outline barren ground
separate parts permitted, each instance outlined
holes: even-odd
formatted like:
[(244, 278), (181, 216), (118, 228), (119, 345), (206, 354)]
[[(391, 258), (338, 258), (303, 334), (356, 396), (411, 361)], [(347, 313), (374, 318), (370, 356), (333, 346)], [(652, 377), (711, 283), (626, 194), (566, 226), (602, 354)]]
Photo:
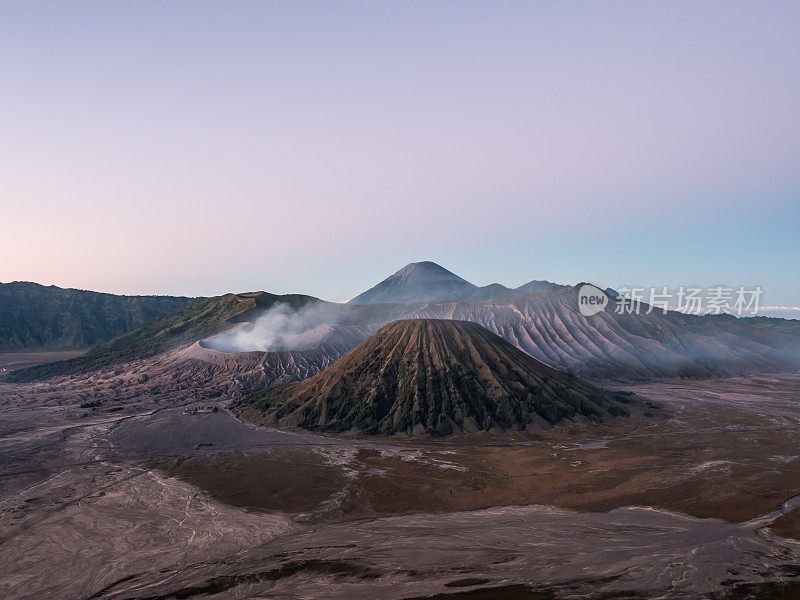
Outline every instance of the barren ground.
[[(795, 597), (800, 576), (800, 544), (797, 540), (800, 470), (800, 375), (701, 381), (670, 381), (627, 388), (666, 407), (666, 414), (596, 426), (560, 427), (540, 435), (470, 436), (442, 439), (342, 439), (255, 427), (237, 420), (220, 403), (199, 399), (195, 389), (157, 385), (121, 371), (27, 385), (0, 384), (0, 598), (431, 598), (506, 598), (595, 597), (696, 598)], [(195, 410), (215, 405), (217, 413)]]
[(63, 350), (59, 351), (42, 351), (20, 352), (0, 352), (0, 370), (11, 371), (50, 362), (69, 359), (83, 354), (86, 350)]

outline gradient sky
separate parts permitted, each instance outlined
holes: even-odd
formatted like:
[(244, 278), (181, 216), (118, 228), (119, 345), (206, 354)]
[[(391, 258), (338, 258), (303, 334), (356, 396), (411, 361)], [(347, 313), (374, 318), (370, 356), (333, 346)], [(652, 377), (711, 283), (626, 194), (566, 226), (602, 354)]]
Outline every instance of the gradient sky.
[(762, 285), (766, 305), (800, 305), (800, 2), (228, 2), (25, 2), (0, 1), (0, 281), (23, 280), (111, 292), (203, 295), (259, 289), (280, 293), (303, 292), (334, 300), (348, 299), (410, 261), (433, 260), (476, 283), (517, 285), (534, 278), (569, 283), (587, 280), (610, 286)]

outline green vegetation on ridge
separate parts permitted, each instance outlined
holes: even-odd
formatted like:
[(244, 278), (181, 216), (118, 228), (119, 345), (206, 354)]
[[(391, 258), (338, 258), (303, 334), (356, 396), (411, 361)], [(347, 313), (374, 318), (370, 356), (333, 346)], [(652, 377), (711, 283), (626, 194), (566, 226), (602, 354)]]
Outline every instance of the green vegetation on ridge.
[(66, 289), (27, 282), (0, 283), (0, 351), (85, 349), (98, 343), (117, 337), (158, 316), (169, 313), (188, 303), (191, 299), (184, 297), (160, 296), (127, 296), (72, 289)]

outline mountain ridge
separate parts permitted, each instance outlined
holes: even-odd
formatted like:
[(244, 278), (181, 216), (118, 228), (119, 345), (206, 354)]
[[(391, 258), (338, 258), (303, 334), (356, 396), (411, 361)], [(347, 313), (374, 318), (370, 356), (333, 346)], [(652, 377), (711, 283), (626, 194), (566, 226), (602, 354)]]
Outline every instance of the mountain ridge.
[(67, 360), (44, 364), (12, 372), (8, 376), (8, 380), (14, 382), (24, 382), (61, 375), (87, 372), (102, 367), (155, 355), (218, 333), (221, 329), (234, 323), (236, 318), (259, 313), (278, 302), (282, 302), (299, 307), (309, 302), (320, 301), (313, 297), (293, 294), (280, 296), (263, 292), (238, 294), (227, 294), (215, 297), (195, 299), (173, 312), (159, 316), (120, 336), (94, 346), (83, 355)]
[[(428, 318), (463, 320), (479, 323), (544, 364), (593, 380), (646, 380), (654, 378), (701, 378), (748, 375), (752, 373), (790, 371), (800, 369), (800, 322), (761, 317), (699, 316), (655, 310), (650, 314), (616, 314), (616, 298), (610, 297), (607, 309), (589, 318), (579, 313), (578, 285), (539, 293), (506, 295), (479, 302), (443, 300), (405, 304), (379, 304), (359, 305), (328, 303), (305, 295), (280, 296), (264, 293), (229, 295), (248, 305), (234, 304), (225, 309), (198, 306), (159, 318), (155, 324), (148, 322), (118, 339), (101, 344), (80, 358), (14, 371), (7, 379), (19, 382), (75, 373), (151, 355), (220, 334), (238, 324), (255, 322), (277, 301), (298, 307), (312, 301), (325, 306), (326, 318), (310, 323), (308, 329), (328, 323), (334, 327), (322, 327), (308, 335), (296, 330), (298, 347), (281, 346), (282, 351), (309, 350), (309, 338), (324, 349), (324, 356), (314, 364), (323, 365), (335, 361), (386, 323), (399, 319)], [(291, 360), (289, 353), (268, 358), (274, 373), (283, 380), (281, 362)], [(235, 347), (221, 337), (210, 346), (230, 350)], [(287, 362), (286, 377), (299, 373)], [(304, 370), (304, 376), (313, 375), (315, 366)], [(241, 351), (260, 349), (256, 344)]]
[(175, 296), (120, 295), (54, 286), (46, 286), (33, 282), (15, 281), (8, 283), (0, 283), (0, 351), (14, 351), (34, 349), (83, 349), (119, 336), (158, 316), (171, 312), (189, 303), (192, 298)]

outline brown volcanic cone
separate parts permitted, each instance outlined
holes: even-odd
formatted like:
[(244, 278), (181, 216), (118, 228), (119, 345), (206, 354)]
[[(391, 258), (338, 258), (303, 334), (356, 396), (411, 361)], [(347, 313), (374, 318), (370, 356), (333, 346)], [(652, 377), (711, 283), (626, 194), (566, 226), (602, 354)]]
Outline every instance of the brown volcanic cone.
[(301, 382), (271, 388), (240, 401), (236, 406), (246, 417), (265, 423), (339, 432), (353, 430), (377, 434), (412, 433), (443, 434), (499, 427), (521, 429), (532, 423), (544, 425), (581, 417), (596, 420), (628, 414), (624, 396), (610, 394), (539, 362), (481, 326), (473, 322), (433, 319), (411, 319), (390, 323), (323, 372)]

